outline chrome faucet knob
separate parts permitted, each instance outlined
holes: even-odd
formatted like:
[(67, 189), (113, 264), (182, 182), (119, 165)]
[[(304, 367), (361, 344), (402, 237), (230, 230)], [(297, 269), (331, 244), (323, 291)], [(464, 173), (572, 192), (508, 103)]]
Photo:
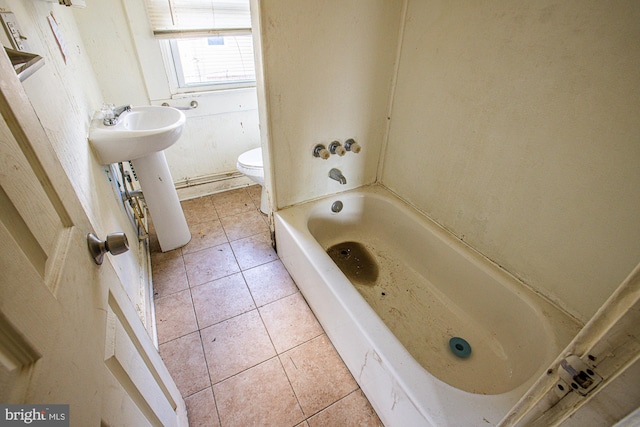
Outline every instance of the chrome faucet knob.
[(344, 147), (347, 151), (351, 151), (354, 153), (359, 153), (361, 150), (361, 146), (353, 139), (349, 139), (345, 142)]
[(319, 144), (314, 147), (313, 152), (314, 157), (316, 157), (327, 160), (330, 156), (330, 153), (323, 144)]
[(347, 153), (346, 152), (345, 148), (341, 145), (339, 141), (334, 141), (330, 143), (328, 148), (330, 153), (333, 154), (338, 154), (338, 156), (345, 156), (343, 155)]

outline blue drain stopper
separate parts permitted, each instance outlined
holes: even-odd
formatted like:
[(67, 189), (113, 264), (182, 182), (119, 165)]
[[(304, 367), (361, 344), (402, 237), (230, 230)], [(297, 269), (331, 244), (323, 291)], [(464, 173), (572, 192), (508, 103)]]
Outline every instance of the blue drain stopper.
[(471, 352), (471, 347), (467, 341), (462, 338), (458, 337), (454, 337), (449, 340), (449, 345), (453, 353), (457, 356), (461, 358), (466, 358), (470, 356)]

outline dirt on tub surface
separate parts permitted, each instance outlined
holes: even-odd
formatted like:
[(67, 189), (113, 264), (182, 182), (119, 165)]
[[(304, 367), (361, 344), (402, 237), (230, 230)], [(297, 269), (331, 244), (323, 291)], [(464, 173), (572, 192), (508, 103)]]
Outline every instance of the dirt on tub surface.
[(377, 280), (379, 273), (378, 265), (374, 258), (363, 244), (357, 242), (349, 241), (334, 245), (327, 249), (328, 254), (346, 276), (355, 283), (374, 286)]

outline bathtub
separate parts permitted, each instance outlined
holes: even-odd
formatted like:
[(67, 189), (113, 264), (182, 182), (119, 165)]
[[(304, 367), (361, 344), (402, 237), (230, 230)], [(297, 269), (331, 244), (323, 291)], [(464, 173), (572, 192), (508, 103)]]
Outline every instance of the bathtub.
[[(281, 210), (275, 213), (276, 242), (279, 255), (329, 337), (385, 426), (473, 426), (496, 425), (576, 334), (580, 324), (381, 186), (375, 185), (354, 190)], [(464, 340), (465, 348), (455, 347), (452, 338)], [(331, 206), (339, 200), (343, 209), (335, 213)], [(371, 257), (374, 266), (366, 262), (366, 255)]]

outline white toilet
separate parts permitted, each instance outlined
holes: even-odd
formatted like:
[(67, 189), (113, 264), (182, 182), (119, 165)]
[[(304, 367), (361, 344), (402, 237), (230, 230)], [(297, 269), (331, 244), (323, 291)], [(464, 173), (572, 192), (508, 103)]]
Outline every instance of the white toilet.
[(266, 214), (268, 213), (268, 201), (266, 195), (264, 175), (264, 170), (262, 154), (262, 148), (259, 147), (243, 153), (238, 157), (236, 166), (238, 171), (242, 173), (258, 184), (262, 187), (260, 211)]

